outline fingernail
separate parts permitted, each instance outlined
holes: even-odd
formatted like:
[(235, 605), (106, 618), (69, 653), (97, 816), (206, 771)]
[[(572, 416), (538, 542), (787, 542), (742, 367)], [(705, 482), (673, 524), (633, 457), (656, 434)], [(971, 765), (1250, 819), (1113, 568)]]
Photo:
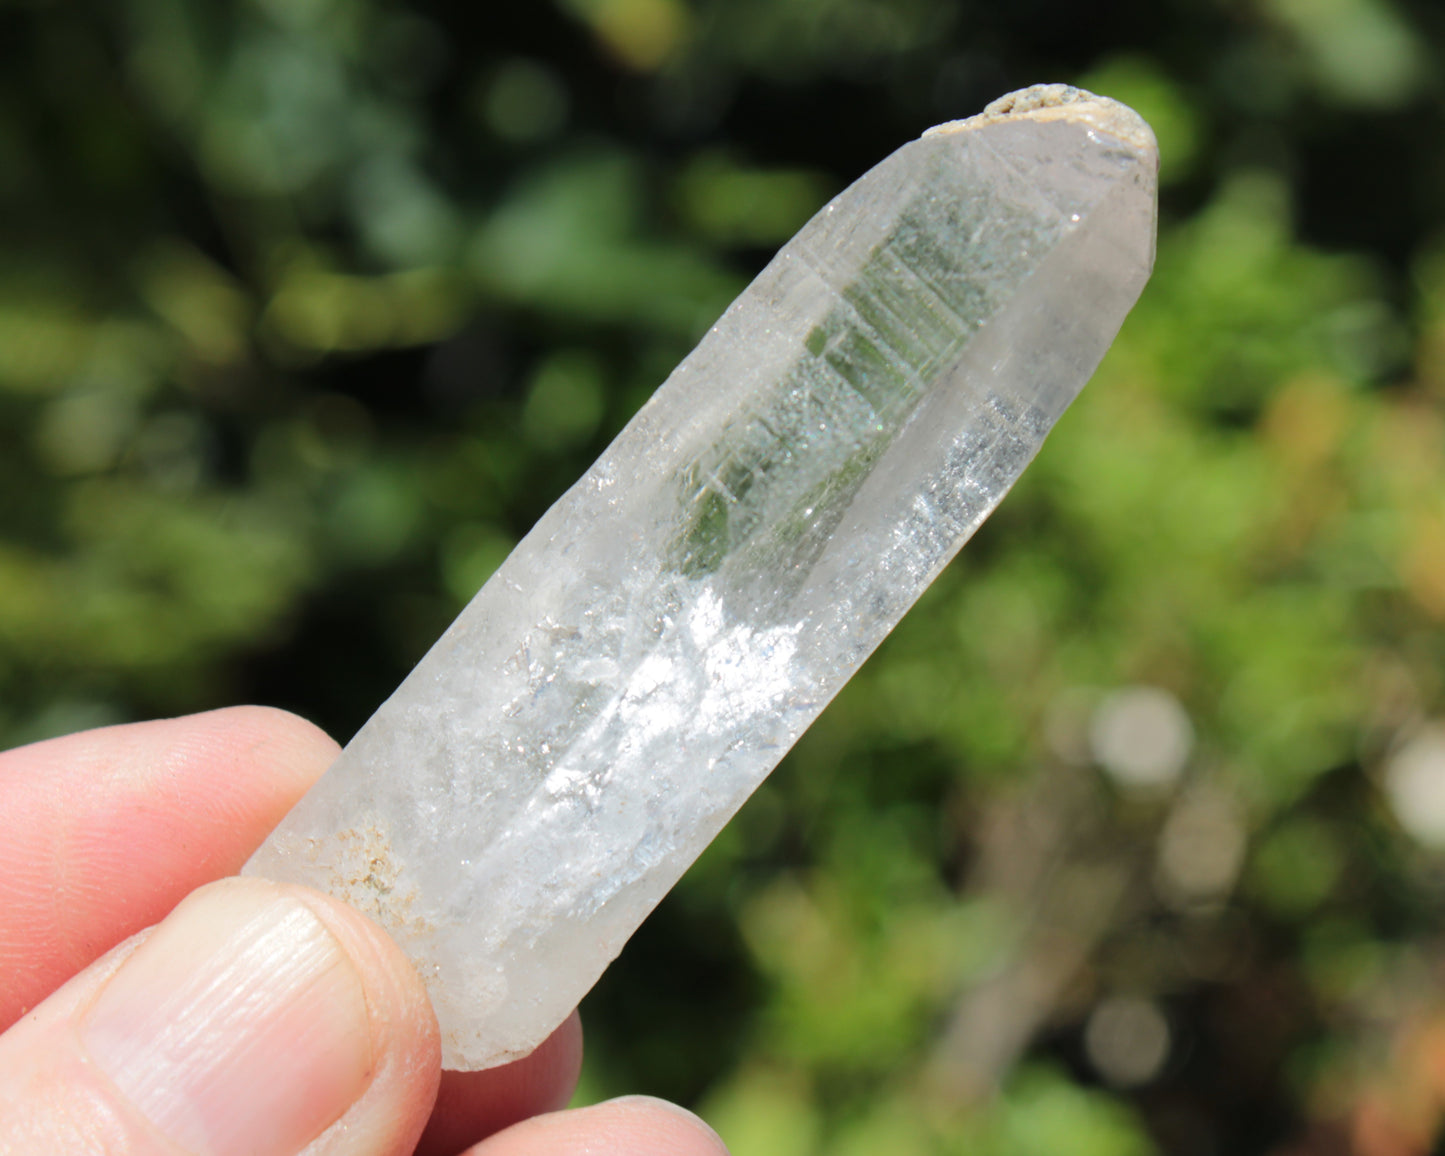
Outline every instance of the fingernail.
[(87, 1052), (137, 1110), (171, 1141), (197, 1156), (276, 1156), (297, 1151), (342, 1115), (367, 1086), (372, 1063), (371, 1036), (361, 978), (335, 938), (305, 903), (277, 893), (269, 885), (248, 881), (210, 887), (182, 903), (109, 981), (80, 1029)]

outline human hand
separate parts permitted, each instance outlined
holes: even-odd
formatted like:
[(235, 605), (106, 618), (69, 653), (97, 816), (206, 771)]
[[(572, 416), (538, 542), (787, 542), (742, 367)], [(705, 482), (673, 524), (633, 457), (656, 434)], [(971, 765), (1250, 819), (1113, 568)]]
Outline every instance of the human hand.
[(281, 1156), (293, 1153), (391, 1156), (413, 1152), (451, 1156), (476, 1140), (475, 1156), (608, 1155), (727, 1156), (721, 1141), (694, 1116), (663, 1102), (637, 1097), (564, 1112), (581, 1064), (581, 1029), (575, 1015), (530, 1057), (481, 1073), (440, 1073), (437, 1023), (415, 971), (381, 929), (344, 905), (315, 891), (232, 875), (337, 754), (333, 741), (295, 716), (263, 708), (236, 708), (192, 717), (92, 731), (0, 753), (0, 1153), (126, 1152), (129, 1156)]

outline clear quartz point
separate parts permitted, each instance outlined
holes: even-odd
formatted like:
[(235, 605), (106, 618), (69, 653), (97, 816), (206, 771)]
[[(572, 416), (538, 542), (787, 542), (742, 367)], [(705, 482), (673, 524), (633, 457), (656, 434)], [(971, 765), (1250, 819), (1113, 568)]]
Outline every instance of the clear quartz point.
[(246, 866), (246, 873), (311, 885), (346, 900), (384, 925), (419, 968), (441, 1023), (445, 1066), (477, 1070), (527, 1054), (567, 1016), (646, 916), (1003, 497), (1103, 356), (1149, 275), (1154, 249), (1157, 153), (1149, 127), (1126, 107), (1064, 85), (1012, 93), (971, 119), (940, 126), (898, 150), (823, 208), (774, 258), (582, 478), (551, 508)]

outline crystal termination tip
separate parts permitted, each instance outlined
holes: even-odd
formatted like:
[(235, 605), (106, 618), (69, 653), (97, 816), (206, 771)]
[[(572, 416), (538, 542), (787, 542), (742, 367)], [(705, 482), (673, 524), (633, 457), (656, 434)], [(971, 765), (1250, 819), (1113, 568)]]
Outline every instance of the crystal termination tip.
[(1058, 120), (1081, 122), (1117, 138), (1142, 153), (1152, 154), (1157, 167), (1157, 142), (1150, 126), (1134, 110), (1119, 102), (1068, 84), (1051, 83), (1034, 85), (1005, 95), (993, 101), (980, 114), (934, 126), (923, 133), (924, 137), (967, 131), (1005, 120), (1019, 118), (1041, 121)]

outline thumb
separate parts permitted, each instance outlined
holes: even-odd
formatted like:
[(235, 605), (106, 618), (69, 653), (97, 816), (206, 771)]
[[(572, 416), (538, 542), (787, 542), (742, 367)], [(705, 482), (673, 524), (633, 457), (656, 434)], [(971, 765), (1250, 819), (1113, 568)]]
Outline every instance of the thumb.
[(200, 1156), (283, 1156), (301, 1151), (366, 1156), (410, 1152), (431, 1110), (440, 1069), (436, 1021), (415, 972), (384, 933), (343, 905), (312, 891), (250, 879), (230, 879), (200, 889), (180, 904), (161, 924), (127, 942), (77, 976), (0, 1037), (0, 1152), (122, 1151), (137, 1156), (185, 1151)]

